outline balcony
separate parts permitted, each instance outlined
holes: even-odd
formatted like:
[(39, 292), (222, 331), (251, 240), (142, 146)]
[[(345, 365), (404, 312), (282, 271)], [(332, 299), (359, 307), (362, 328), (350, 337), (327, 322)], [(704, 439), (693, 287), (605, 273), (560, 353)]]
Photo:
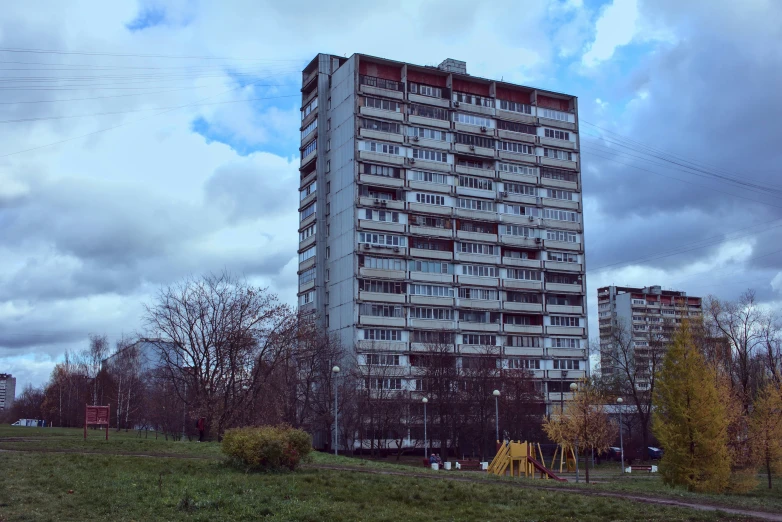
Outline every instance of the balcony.
[(315, 149), (306, 156), (302, 158), (301, 157), (300, 168), (302, 168), (309, 164), (310, 162), (314, 161), (317, 156), (317, 149)]
[(359, 199), (359, 205), (366, 206), (386, 210), (404, 210), (405, 206), (405, 202), (400, 200), (390, 200), (378, 199), (366, 196), (361, 196)]
[(359, 84), (359, 91), (360, 93), (372, 96), (378, 96), (400, 100), (404, 100), (404, 92), (400, 91), (376, 87), (363, 84)]
[(560, 348), (548, 347), (546, 351), (547, 356), (551, 358), (564, 357), (574, 357), (584, 359), (586, 358), (585, 350), (578, 348), (575, 349), (571, 348)]
[(360, 290), (359, 293), (359, 299), (363, 301), (373, 301), (397, 304), (405, 303), (406, 294), (395, 294), (375, 292), (371, 292)]
[(479, 323), (463, 321), (459, 320), (459, 328), (463, 330), (474, 332), (494, 332), (496, 333), (500, 331), (500, 323)]
[(411, 146), (450, 151), (451, 147), (451, 143), (447, 141), (440, 140), (436, 140), (424, 138), (420, 138), (412, 136), (408, 136), (407, 141)]
[(540, 291), (542, 290), (542, 283), (538, 281), (528, 281), (512, 279), (503, 279), (502, 284), (503, 288), (512, 289), (518, 289)]
[(503, 309), (510, 311), (517, 311), (539, 313), (543, 313), (543, 305), (539, 303), (525, 303), (504, 301), (503, 305)]
[(450, 108), (450, 100), (447, 98), (439, 98), (431, 96), (427, 96), (414, 93), (408, 92), (407, 96), (409, 101), (415, 103), (419, 104), (432, 105), (444, 108)]
[(457, 143), (454, 146), (455, 151), (458, 152), (473, 155), (486, 157), (493, 158), (495, 154), (495, 150), (492, 148), (468, 145)]
[(409, 327), (412, 328), (434, 330), (451, 330), (456, 329), (456, 323), (452, 320), (437, 320), (423, 319), (411, 318), (409, 321)]
[(580, 243), (567, 242), (552, 240), (546, 240), (545, 245), (546, 249), (557, 250), (564, 250), (580, 252), (582, 251), (582, 244)]
[(393, 111), (378, 109), (370, 107), (362, 106), (359, 110), (360, 114), (367, 117), (372, 118), (382, 118), (390, 120), (399, 121), (404, 121), (404, 114), (400, 111)]
[(375, 316), (359, 315), (359, 326), (371, 326), (394, 327), (405, 327), (405, 317), (377, 317)]
[(495, 129), (491, 128), (487, 128), (486, 131), (481, 130), (482, 127), (478, 125), (474, 125), (456, 122), (454, 124), (454, 130), (460, 132), (464, 132), (476, 134), (481, 134), (487, 136), (495, 136)]
[(299, 267), (298, 269), (300, 272), (315, 266), (316, 256), (311, 257), (311, 258), (306, 260), (299, 263)]
[(304, 219), (300, 221), (299, 229), (303, 229), (308, 227), (310, 225), (316, 221), (317, 211), (312, 214)]
[(456, 216), (469, 219), (482, 220), (495, 220), (497, 215), (496, 211), (487, 211), (473, 210), (461, 208), (456, 208), (455, 211)]
[(423, 182), (418, 181), (409, 180), (408, 185), (411, 190), (425, 191), (441, 193), (446, 194), (450, 194), (452, 186), (444, 184)]
[(410, 251), (410, 256), (423, 258), (445, 260), (453, 260), (453, 252), (447, 251), (442, 251), (425, 249), (411, 248)]
[(500, 213), (501, 222), (506, 223), (523, 225), (529, 227), (535, 227), (538, 222), (538, 218), (531, 216), (518, 215), (507, 213)]
[(572, 272), (582, 272), (582, 263), (571, 263), (552, 261), (545, 261), (545, 268), (548, 270), (552, 270)]
[(575, 130), (576, 126), (575, 123), (540, 117), (539, 120), (540, 125), (570, 130)]
[(464, 275), (458, 275), (457, 278), (457, 282), (462, 285), (477, 286), (488, 286), (496, 289), (499, 285), (499, 279), (495, 277), (483, 277)]
[(359, 176), (361, 181), (372, 185), (389, 187), (396, 188), (400, 188), (404, 186), (404, 179), (398, 178), (394, 178), (387, 176), (381, 176), (361, 173)]
[(546, 335), (562, 335), (583, 337), (586, 330), (582, 327), (573, 327), (551, 326), (546, 326)]
[(576, 143), (572, 141), (556, 139), (552, 138), (540, 137), (539, 140), (541, 146), (565, 149), (575, 150), (576, 146)]
[(540, 240), (540, 238), (528, 238), (519, 236), (505, 235), (500, 235), (500, 241), (502, 244), (522, 247), (526, 248), (539, 249), (543, 247), (543, 240)]
[(577, 161), (564, 160), (542, 156), (538, 156), (540, 165), (549, 166), (559, 168), (574, 170), (578, 169), (578, 165)]
[(299, 285), (298, 293), (302, 293), (312, 289), (315, 287), (315, 282), (316, 281), (312, 280), (305, 283)]
[(506, 355), (517, 356), (543, 357), (544, 348), (538, 347), (526, 347), (506, 346), (504, 350)]
[(453, 236), (453, 230), (449, 229), (422, 226), (410, 225), (409, 228), (409, 233), (415, 235), (425, 236), (429, 237), (452, 238)]
[(486, 106), (462, 102), (458, 102), (454, 102), (454, 107), (458, 104), (458, 110), (460, 111), (467, 112), (489, 116), (494, 117), (495, 113), (495, 108)]
[[(562, 380), (562, 371), (567, 371), (567, 375), (566, 380), (571, 381), (585, 378), (585, 370), (561, 370), (557, 369), (555, 370), (547, 370), (547, 378), (555, 380)], [(559, 392), (551, 392), (551, 398), (559, 398)], [(565, 397), (572, 394), (565, 393)]]
[(366, 230), (373, 230), (398, 233), (405, 233), (405, 229), (406, 225), (402, 223), (398, 223), (386, 222), (362, 219), (358, 220), (359, 229)]
[(582, 224), (578, 222), (564, 221), (557, 220), (543, 219), (541, 222), (541, 226), (545, 228), (553, 228), (557, 229), (574, 231), (579, 232), (582, 230)]
[(528, 163), (536, 163), (536, 156), (532, 154), (527, 154), (511, 152), (500, 150), (498, 150), (500, 159), (519, 162)]
[(517, 267), (532, 268), (539, 269), (541, 266), (541, 261), (534, 259), (521, 259), (517, 258), (503, 257), (502, 260), (502, 264), (509, 266)]
[(452, 307), (454, 304), (454, 298), (450, 297), (427, 296), (423, 295), (410, 295), (410, 303), (414, 305), (439, 306), (442, 307)]
[(467, 253), (457, 252), (454, 257), (455, 260), (468, 263), (486, 263), (499, 264), (500, 260), (499, 256), (492, 255), (474, 254)]
[(451, 216), (453, 212), (453, 207), (449, 206), (428, 204), (423, 203), (409, 202), (408, 205), (410, 211), (419, 213), (434, 214), (447, 216)]
[(584, 290), (582, 284), (569, 284), (555, 283), (547, 282), (545, 287), (547, 292), (577, 293), (584, 293)]
[(492, 167), (492, 169), (479, 168), (459, 165), (456, 165), (455, 170), (457, 174), (461, 174), (484, 177), (493, 178), (495, 177), (495, 172)]
[(578, 182), (553, 179), (545, 177), (541, 177), (540, 184), (545, 187), (562, 188), (575, 191), (579, 191)]
[(445, 129), (450, 129), (450, 121), (433, 118), (429, 118), (410, 114), (408, 117), (408, 121), (410, 124), (437, 127)]
[(385, 154), (363, 150), (359, 150), (359, 158), (364, 161), (377, 162), (385, 163), (400, 166), (404, 165), (405, 161), (405, 157), (389, 154)]
[(543, 326), (537, 325), (526, 325), (504, 324), (503, 327), (503, 331), (507, 333), (516, 334), (538, 334), (538, 335), (543, 333)]
[(452, 170), (452, 164), (445, 162), (433, 161), (411, 158), (409, 160), (409, 169), (450, 173)]
[(402, 270), (389, 270), (361, 267), (358, 274), (364, 277), (375, 278), (389, 279), (404, 280), (406, 277), (406, 271)]
[(371, 129), (363, 128), (359, 128), (359, 136), (363, 138), (370, 139), (375, 139), (392, 142), (403, 143), (405, 137), (401, 134), (386, 132)]
[[(512, 192), (508, 192), (507, 196), (503, 196), (503, 201), (513, 203), (522, 203), (530, 205), (537, 205), (537, 197), (528, 195), (520, 194)], [(529, 178), (525, 180), (528, 183), (536, 183), (536, 178), (529, 177)], [(502, 217), (504, 221), (506, 216), (513, 216), (510, 214), (503, 214)], [(528, 217), (526, 216), (514, 216), (517, 217)]]
[(411, 271), (408, 278), (412, 281), (421, 282), (429, 282), (441, 284), (453, 284), (454, 280), (454, 276), (451, 274), (445, 274)]
[(542, 203), (547, 206), (566, 209), (575, 210), (580, 210), (581, 205), (579, 201), (566, 200), (553, 198), (542, 198)]
[(465, 354), (478, 354), (485, 355), (490, 349), (494, 353), (499, 354), (501, 351), (501, 346), (493, 347), (482, 345), (476, 345), (458, 344), (458, 352)]
[[(500, 180), (504, 181), (517, 182), (531, 184), (538, 184), (538, 175), (530, 175), (517, 173), (513, 173), (504, 171), (497, 171), (497, 174)], [(537, 173), (537, 167), (532, 169)]]
[(462, 230), (457, 230), (457, 238), (464, 240), (472, 241), (489, 242), (497, 242), (498, 238), (497, 234), (492, 234), (466, 231)]
[(486, 310), (500, 310), (500, 301), (462, 298), (458, 298), (456, 306), (466, 308)]
[(371, 352), (376, 351), (382, 351), (403, 352), (407, 351), (407, 343), (403, 341), (386, 341), (364, 340), (357, 340), (358, 350)]
[(505, 139), (533, 144), (535, 145), (537, 136), (524, 133), (510, 131), (504, 130), (498, 130), (498, 136), (500, 139), (507, 140)]
[(560, 305), (548, 304), (546, 306), (546, 311), (549, 313), (577, 314), (583, 314), (583, 306)]
[[(495, 109), (496, 118), (504, 120), (519, 122), (531, 124), (536, 124), (536, 117), (533, 115), (499, 109)], [(533, 108), (533, 114), (535, 111)]]
[(299, 249), (300, 251), (305, 249), (315, 244), (316, 240), (316, 235), (312, 235), (299, 243)]

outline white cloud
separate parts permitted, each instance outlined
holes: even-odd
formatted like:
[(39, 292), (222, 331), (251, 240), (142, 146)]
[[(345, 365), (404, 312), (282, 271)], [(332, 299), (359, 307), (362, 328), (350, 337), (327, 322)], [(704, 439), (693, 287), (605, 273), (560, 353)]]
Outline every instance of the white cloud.
[(612, 4), (603, 8), (595, 26), (595, 39), (589, 46), (586, 52), (582, 57), (582, 64), (587, 67), (593, 67), (611, 58), (617, 48), (626, 45), (631, 42), (636, 35), (639, 15), (637, 0), (614, 0)]

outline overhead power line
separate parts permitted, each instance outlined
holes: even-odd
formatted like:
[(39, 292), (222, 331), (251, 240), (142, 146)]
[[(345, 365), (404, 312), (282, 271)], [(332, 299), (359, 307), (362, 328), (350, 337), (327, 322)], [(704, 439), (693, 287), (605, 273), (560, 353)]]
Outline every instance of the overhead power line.
[(128, 57), (153, 58), (180, 59), (217, 60), (245, 61), (256, 62), (297, 62), (301, 63), (307, 61), (302, 59), (266, 59), (212, 56), (198, 56), (176, 55), (154, 54), (116, 53), (86, 51), (68, 51), (52, 49), (16, 48), (9, 48), (0, 48), (0, 52), (32, 54), (76, 55), (89, 56)]

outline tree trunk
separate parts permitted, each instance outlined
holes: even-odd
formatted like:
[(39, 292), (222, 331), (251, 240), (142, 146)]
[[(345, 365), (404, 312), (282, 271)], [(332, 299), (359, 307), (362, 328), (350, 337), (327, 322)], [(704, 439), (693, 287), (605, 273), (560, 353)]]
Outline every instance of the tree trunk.
[(586, 483), (588, 484), (590, 483), (589, 466), (589, 460), (590, 460), (588, 455), (585, 451), (585, 471)]
[(770, 457), (767, 451), (766, 458), (766, 467), (768, 483), (768, 488), (772, 490), (772, 478), (771, 465), (771, 461)]

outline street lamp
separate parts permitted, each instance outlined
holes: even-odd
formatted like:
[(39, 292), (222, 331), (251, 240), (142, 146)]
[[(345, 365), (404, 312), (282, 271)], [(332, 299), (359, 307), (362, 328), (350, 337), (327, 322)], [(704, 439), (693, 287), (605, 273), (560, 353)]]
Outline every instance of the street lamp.
[(428, 400), (425, 396), (422, 400), (424, 413), (424, 431), (425, 453), (425, 458), (428, 459), (428, 450), (427, 427), (427, 422), (426, 407)]
[[(575, 443), (575, 452), (574, 452), (576, 471), (576, 483), (580, 482), (579, 481), (579, 468), (578, 445), (578, 437), (576, 434)], [(576, 392), (579, 386), (575, 383), (571, 383), (570, 388), (571, 392)]]
[(493, 396), (495, 397), (495, 421), (496, 435), (496, 439), (499, 443), (499, 439), (498, 408), (498, 399), (500, 395), (500, 391), (495, 389), (493, 392)]
[(621, 463), (621, 472), (623, 473), (625, 472), (624, 463), (623, 440), (622, 417), (622, 407), (623, 399), (620, 397), (615, 400), (618, 405), (619, 413), (619, 421), (620, 441)]
[(565, 370), (561, 370), (561, 382), (560, 386), (561, 394), (561, 409), (560, 414), (563, 415), (564, 407), (564, 380), (567, 376), (569, 371)]
[(334, 452), (335, 456), (338, 455), (338, 389), (337, 385), (336, 378), (340, 370), (339, 366), (335, 365), (332, 369), (334, 376), (334, 391), (335, 395), (334, 410), (335, 421), (334, 422), (335, 433), (334, 446)]

